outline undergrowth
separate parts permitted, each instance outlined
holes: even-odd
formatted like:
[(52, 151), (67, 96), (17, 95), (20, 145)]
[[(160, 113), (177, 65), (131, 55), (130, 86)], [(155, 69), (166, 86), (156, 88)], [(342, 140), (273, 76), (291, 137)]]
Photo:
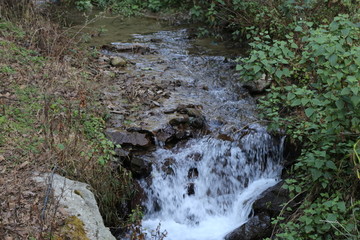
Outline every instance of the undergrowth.
[[(123, 168), (114, 168), (112, 164), (114, 152), (114, 144), (105, 138), (104, 131), (106, 113), (99, 100), (99, 85), (101, 76), (91, 74), (87, 69), (87, 65), (91, 59), (90, 55), (76, 46), (78, 39), (68, 35), (57, 25), (50, 21), (44, 12), (35, 12), (30, 1), (5, 1), (0, 3), (0, 132), (0, 162), (2, 177), (11, 176), (13, 170), (22, 171), (49, 171), (56, 166), (57, 173), (70, 178), (90, 184), (99, 204), (100, 210), (107, 226), (116, 227), (122, 224), (126, 213), (119, 213), (114, 209), (126, 203), (133, 192), (131, 174)], [(47, 228), (40, 228), (36, 226), (25, 226), (15, 225), (17, 215), (8, 215), (9, 222), (0, 222), (1, 227), (0, 236), (14, 236), (19, 237), (20, 228), (27, 229), (22, 237), (35, 236), (39, 239), (50, 239), (49, 232), (53, 233), (57, 219), (47, 219), (55, 224)], [(3, 203), (12, 204), (13, 197), (7, 196), (7, 192), (1, 192), (0, 197)], [(23, 193), (19, 192), (18, 199), (22, 198)], [(14, 207), (21, 209), (20, 205)]]
[(291, 191), (291, 197), (305, 196), (298, 209), (285, 208), (284, 212), (292, 213), (287, 219), (281, 215), (273, 221), (276, 227), (273, 238), (278, 239), (359, 239), (360, 202), (359, 197), (358, 159), (354, 155), (359, 151), (357, 143), (360, 138), (360, 87), (359, 83), (360, 75), (360, 32), (357, 20), (352, 16), (340, 14), (327, 24), (315, 24), (309, 21), (298, 21), (290, 31), (280, 40), (275, 39), (266, 31), (260, 32), (251, 44), (251, 51), (249, 57), (239, 59), (238, 69), (243, 79), (249, 81), (259, 78), (264, 75), (272, 81), (272, 87), (268, 90), (268, 94), (259, 100), (261, 115), (270, 122), (269, 129), (274, 130), (283, 129), (293, 142), (301, 143), (303, 149), (300, 157), (290, 171), (285, 187)]

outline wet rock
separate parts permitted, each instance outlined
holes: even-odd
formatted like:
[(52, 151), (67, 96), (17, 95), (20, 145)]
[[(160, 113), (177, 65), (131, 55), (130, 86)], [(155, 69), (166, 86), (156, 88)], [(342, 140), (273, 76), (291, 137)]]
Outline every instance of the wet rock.
[(152, 42), (158, 43), (163, 41), (161, 40), (163, 39), (159, 39), (153, 38), (149, 40)]
[(110, 64), (115, 67), (122, 67), (126, 66), (127, 62), (124, 58), (120, 57), (112, 57), (110, 60)]
[(189, 179), (193, 179), (198, 177), (199, 173), (197, 168), (190, 168), (188, 172), (188, 177)]
[(162, 169), (163, 173), (167, 174), (166, 175), (166, 176), (170, 175), (173, 176), (175, 173), (172, 167), (167, 166), (163, 166), (161, 169)]
[(229, 136), (225, 134), (220, 134), (216, 137), (219, 139), (224, 141), (228, 141), (233, 142), (234, 140)]
[(166, 158), (164, 164), (166, 166), (170, 166), (174, 164), (175, 164), (175, 159), (171, 157), (172, 158)]
[(176, 133), (175, 129), (174, 129), (170, 126), (166, 126), (165, 128), (158, 130), (155, 134), (156, 137), (158, 141), (165, 143), (167, 143), (174, 139)]
[(194, 183), (189, 183), (187, 186), (187, 195), (189, 195), (190, 196), (195, 194), (195, 187)]
[(199, 110), (194, 108), (187, 108), (183, 110), (185, 111), (184, 112), (190, 117), (199, 118), (203, 118), (203, 116)]
[[(255, 215), (260, 214), (266, 214), (271, 217), (275, 217), (279, 214), (282, 209), (284, 204), (290, 200), (289, 193), (287, 190), (282, 188), (282, 185), (285, 183), (282, 181), (265, 191), (260, 195), (259, 199), (254, 202), (253, 207), (253, 208)], [(290, 203), (291, 207), (294, 205)]]
[(187, 130), (179, 130), (181, 131), (177, 131), (175, 135), (175, 138), (178, 140), (183, 140), (189, 138), (193, 136), (192, 132)]
[(133, 181), (133, 189), (135, 190), (134, 193), (133, 197), (131, 199), (130, 203), (130, 207), (131, 209), (135, 209), (138, 206), (140, 206), (146, 201), (147, 197), (146, 193), (145, 192), (137, 181)]
[(145, 178), (149, 176), (151, 172), (152, 168), (152, 164), (144, 159), (144, 158), (137, 156), (132, 156), (130, 160), (130, 166), (127, 167), (132, 173), (135, 178)]
[(272, 79), (270, 78), (265, 74), (263, 74), (261, 78), (244, 84), (243, 87), (249, 91), (251, 95), (252, 94), (257, 94), (262, 93), (268, 88), (269, 88), (272, 82)]
[(148, 132), (140, 132), (132, 131), (120, 130), (116, 130), (108, 129), (106, 132), (107, 137), (116, 144), (118, 144), (126, 146), (131, 146), (144, 148), (148, 148), (154, 145), (153, 135)]
[(287, 137), (285, 140), (284, 144), (283, 161), (283, 165), (284, 167), (282, 173), (282, 179), (285, 179), (289, 177), (288, 169), (289, 171), (291, 168), (296, 162), (298, 158), (301, 154), (302, 145), (298, 142), (295, 142), (289, 138)]
[(181, 124), (188, 124), (189, 122), (189, 118), (174, 118), (173, 120), (172, 118), (169, 122), (170, 125), (173, 126), (177, 126)]
[(117, 157), (124, 158), (128, 158), (130, 153), (122, 148), (115, 148), (115, 153)]
[(205, 119), (202, 117), (197, 117), (193, 118), (190, 118), (190, 126), (196, 129), (201, 129), (205, 127)]
[(186, 158), (191, 159), (197, 162), (200, 161), (201, 161), (202, 157), (202, 154), (197, 152), (196, 153), (192, 153), (186, 156)]
[(271, 218), (265, 214), (261, 214), (253, 217), (248, 220), (245, 224), (239, 227), (227, 235), (226, 234), (225, 240), (257, 240), (265, 238), (271, 235), (272, 230), (271, 225)]
[(113, 52), (129, 52), (143, 54), (152, 52), (150, 51), (152, 50), (148, 47), (144, 45), (139, 44), (127, 43), (117, 43), (109, 45), (104, 45), (101, 47), (103, 50), (107, 50)]
[(163, 172), (167, 175), (174, 175), (175, 173), (172, 167), (172, 166), (175, 162), (175, 159), (173, 158), (166, 158), (164, 163), (162, 167), (161, 168)]

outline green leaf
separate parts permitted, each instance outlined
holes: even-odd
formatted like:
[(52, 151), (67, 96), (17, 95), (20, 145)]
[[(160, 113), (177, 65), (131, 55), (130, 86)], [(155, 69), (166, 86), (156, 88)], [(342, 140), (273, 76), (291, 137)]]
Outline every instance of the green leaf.
[(287, 77), (291, 76), (290, 75), (290, 70), (288, 68), (284, 68), (283, 71), (284, 75)]
[(344, 101), (340, 100), (337, 100), (335, 103), (337, 107), (339, 110), (343, 110), (345, 105)]
[(293, 41), (293, 43), (291, 43), (290, 47), (296, 49), (298, 48), (297, 43), (296, 45)]
[(303, 30), (301, 26), (298, 26), (293, 30), (297, 32), (302, 32)]
[(243, 68), (243, 66), (238, 64), (236, 66), (236, 71), (241, 71)]
[(288, 100), (290, 101), (296, 97), (296, 95), (290, 92), (289, 94), (288, 92), (287, 99)]
[(353, 102), (354, 107), (357, 107), (358, 103), (359, 105), (360, 100), (360, 96), (356, 95), (357, 96), (352, 96), (351, 99), (352, 104)]
[(276, 70), (275, 75), (279, 78), (281, 78), (283, 74), (284, 73), (280, 70)]
[(64, 150), (65, 148), (64, 144), (58, 144), (57, 146), (60, 150)]
[(350, 83), (358, 83), (359, 80), (354, 76), (349, 76), (346, 78), (346, 82), (347, 81)]
[(316, 110), (312, 108), (308, 108), (304, 110), (306, 111), (305, 112), (306, 116), (310, 118)]
[(336, 54), (332, 54), (329, 59), (329, 61), (332, 66), (336, 66), (338, 57)]
[(310, 169), (310, 171), (312, 175), (314, 181), (315, 181), (320, 178), (323, 174), (322, 175), (322, 171), (315, 169)]
[(342, 89), (340, 94), (343, 96), (345, 95), (349, 95), (350, 93), (350, 89), (347, 87), (346, 87)]
[(311, 99), (306, 98), (302, 98), (301, 100), (301, 104), (304, 106), (311, 101), (309, 100)]
[(350, 31), (350, 29), (346, 28), (348, 29), (345, 29), (341, 30), (342, 35), (343, 37), (347, 37), (349, 35)]
[(255, 74), (259, 72), (261, 69), (261, 67), (257, 65), (256, 64), (253, 68)]
[(352, 87), (351, 90), (354, 94), (355, 95), (357, 95), (359, 92), (360, 88), (358, 87)]
[(346, 207), (345, 202), (342, 201), (337, 203), (338, 207), (338, 208), (341, 212), (345, 212), (346, 211)]
[(328, 167), (330, 169), (336, 170), (337, 168), (333, 161), (327, 161), (326, 163), (326, 167)]

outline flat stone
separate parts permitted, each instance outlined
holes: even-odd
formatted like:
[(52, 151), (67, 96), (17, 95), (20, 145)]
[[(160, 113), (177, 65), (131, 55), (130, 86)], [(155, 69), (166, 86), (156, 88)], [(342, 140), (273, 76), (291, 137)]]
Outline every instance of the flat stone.
[(116, 144), (131, 146), (142, 147), (146, 148), (151, 146), (153, 145), (153, 141), (152, 137), (149, 133), (131, 132), (125, 130), (121, 131), (113, 130), (108, 129), (106, 132), (107, 137)]

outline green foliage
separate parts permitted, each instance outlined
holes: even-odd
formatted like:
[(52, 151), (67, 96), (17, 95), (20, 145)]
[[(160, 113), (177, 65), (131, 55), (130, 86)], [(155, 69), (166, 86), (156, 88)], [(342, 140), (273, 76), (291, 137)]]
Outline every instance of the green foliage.
[(301, 21), (286, 35), (284, 40), (274, 40), (266, 31), (259, 33), (251, 44), (252, 49), (248, 57), (240, 59), (237, 68), (245, 81), (259, 78), (264, 75), (273, 80), (273, 85), (266, 96), (259, 100), (262, 115), (271, 121), (270, 128), (274, 130), (281, 128), (293, 139), (302, 143), (303, 147), (302, 153), (292, 170), (295, 175), (293, 179), (288, 179), (286, 187), (292, 192), (292, 197), (302, 193), (306, 193), (306, 198), (298, 210), (298, 215), (290, 221), (280, 217), (274, 222), (280, 226), (282, 232), (277, 235), (277, 239), (358, 239), (357, 225), (359, 217), (358, 207), (359, 203), (349, 201), (360, 196), (355, 192), (353, 182), (358, 181), (353, 170), (354, 166), (350, 160), (351, 151), (360, 134), (360, 57), (360, 30), (348, 15), (340, 15), (335, 17), (330, 24), (317, 25), (312, 22)]
[[(84, 131), (87, 137), (92, 141), (93, 145), (93, 150), (89, 154), (91, 155), (95, 153), (99, 156), (98, 161), (100, 165), (105, 165), (108, 161), (112, 159), (115, 154), (115, 144), (114, 146), (113, 142), (106, 138), (104, 131), (105, 123), (103, 119), (95, 116), (84, 114), (82, 122)], [(119, 144), (117, 147), (121, 147)]]
[(90, 0), (81, 0), (79, 1), (78, 1), (75, 3), (76, 7), (79, 11), (84, 11), (91, 10), (93, 6)]

